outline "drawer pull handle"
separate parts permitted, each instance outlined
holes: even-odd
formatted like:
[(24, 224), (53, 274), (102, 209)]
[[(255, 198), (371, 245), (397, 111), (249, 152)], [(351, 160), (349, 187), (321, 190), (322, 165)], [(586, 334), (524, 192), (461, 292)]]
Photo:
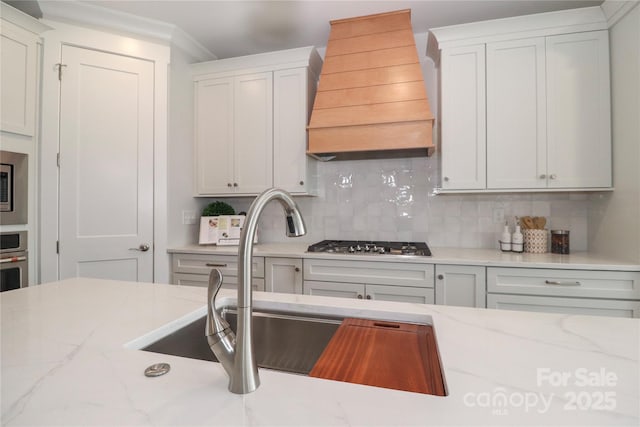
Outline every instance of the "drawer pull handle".
[(567, 281), (566, 281), (544, 280), (546, 281), (544, 282), (549, 285), (569, 286), (579, 286), (582, 284), (578, 281), (573, 281), (575, 282)]
[(209, 267), (227, 267), (227, 264), (215, 263), (206, 263), (205, 265)]

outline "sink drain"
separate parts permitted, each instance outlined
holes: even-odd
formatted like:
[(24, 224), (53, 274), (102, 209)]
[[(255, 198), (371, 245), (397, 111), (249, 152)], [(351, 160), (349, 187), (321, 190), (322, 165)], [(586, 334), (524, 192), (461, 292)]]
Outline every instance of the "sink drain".
[(167, 363), (158, 363), (150, 366), (145, 369), (144, 374), (145, 376), (150, 377), (156, 377), (161, 376), (169, 372), (170, 370), (170, 365)]

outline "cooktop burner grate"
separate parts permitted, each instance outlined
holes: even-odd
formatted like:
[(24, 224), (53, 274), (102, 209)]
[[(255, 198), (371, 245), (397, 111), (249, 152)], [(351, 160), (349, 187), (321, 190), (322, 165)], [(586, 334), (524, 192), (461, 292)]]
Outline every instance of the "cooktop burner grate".
[(425, 242), (402, 242), (380, 241), (333, 240), (324, 240), (308, 247), (308, 252), (321, 253), (356, 254), (385, 255), (383, 254), (398, 255), (431, 256), (431, 251)]

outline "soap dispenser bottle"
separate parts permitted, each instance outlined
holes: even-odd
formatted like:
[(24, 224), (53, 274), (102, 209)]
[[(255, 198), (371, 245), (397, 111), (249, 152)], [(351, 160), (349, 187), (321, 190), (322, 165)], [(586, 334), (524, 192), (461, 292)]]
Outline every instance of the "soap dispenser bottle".
[(511, 239), (511, 250), (514, 252), (518, 253), (522, 253), (524, 250), (523, 239), (523, 235), (521, 231), (521, 228), (519, 224), (516, 224), (514, 233), (512, 234)]
[(505, 222), (505, 224), (503, 232), (501, 236), (500, 243), (500, 247), (501, 251), (506, 252), (512, 251), (511, 250), (511, 232), (510, 234), (508, 223)]

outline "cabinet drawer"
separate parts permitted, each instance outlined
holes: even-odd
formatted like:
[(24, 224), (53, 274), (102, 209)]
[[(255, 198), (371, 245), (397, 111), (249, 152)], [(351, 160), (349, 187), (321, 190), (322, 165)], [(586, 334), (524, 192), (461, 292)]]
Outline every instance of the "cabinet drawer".
[[(222, 272), (223, 276), (237, 276), (238, 257), (234, 255), (213, 255), (191, 254), (173, 254), (173, 273), (203, 274), (207, 276), (212, 268), (217, 268)], [(253, 268), (252, 270), (254, 277), (264, 277), (264, 257), (253, 257)]]
[(430, 264), (416, 264), (366, 261), (342, 261), (311, 259), (304, 259), (304, 280), (335, 282), (344, 282), (421, 287), (434, 287), (434, 266)]
[(534, 295), (561, 296), (596, 298), (627, 299), (640, 300), (640, 272), (606, 271), (576, 270), (547, 269), (499, 268), (488, 267), (487, 272), (487, 289), (489, 293), (525, 294)]
[(627, 301), (600, 299), (553, 297), (518, 295), (489, 294), (487, 297), (487, 308), (520, 311), (526, 311), (550, 313), (571, 314), (603, 316), (631, 318), (636, 318), (640, 317), (640, 302), (636, 301)]
[[(207, 287), (209, 276), (207, 275), (194, 274), (174, 273), (172, 281), (174, 285), (188, 286)], [(225, 276), (224, 275), (222, 289), (237, 289), (237, 276)], [(252, 285), (254, 291), (265, 291), (265, 283), (263, 278), (253, 278)]]

